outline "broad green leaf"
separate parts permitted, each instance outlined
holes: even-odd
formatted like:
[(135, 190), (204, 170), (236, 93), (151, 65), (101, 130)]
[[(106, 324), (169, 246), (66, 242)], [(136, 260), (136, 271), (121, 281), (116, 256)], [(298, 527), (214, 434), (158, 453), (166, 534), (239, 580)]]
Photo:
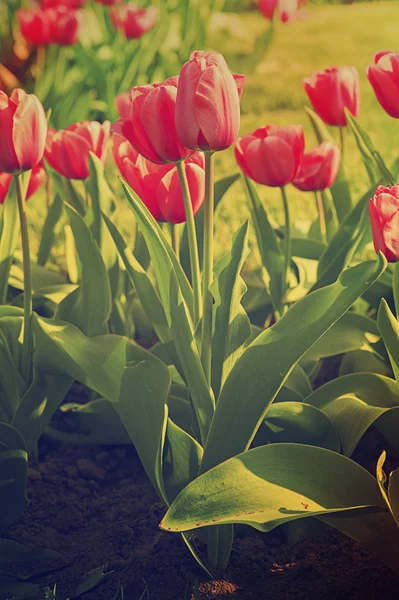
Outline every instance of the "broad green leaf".
[(111, 402), (136, 448), (145, 469), (151, 481), (161, 498), (165, 498), (162, 476), (162, 455), (167, 419), (167, 400), (170, 383), (170, 375), (167, 367), (150, 353), (126, 338), (112, 335), (106, 335), (89, 338), (73, 325), (59, 321), (36, 318), (34, 324), (36, 343), (34, 362), (37, 368), (47, 374), (70, 377), (86, 385)]
[[(337, 215), (340, 223), (342, 222), (346, 215), (352, 210), (353, 206), (349, 185), (345, 174), (343, 162), (341, 162), (340, 168), (334, 184), (330, 189), (332, 194)], [(323, 141), (331, 141), (335, 143), (334, 139), (329, 132), (326, 126), (322, 120), (314, 111), (307, 107), (304, 108), (310, 120), (319, 143)]]
[(348, 456), (352, 454), (361, 438), (371, 425), (375, 425), (389, 440), (393, 445), (399, 449), (397, 434), (399, 426), (399, 389), (394, 380), (377, 374), (369, 373), (360, 373), (340, 377), (327, 383), (319, 388), (306, 398), (307, 403), (322, 410), (332, 421), (337, 431), (341, 441), (343, 453)]
[(108, 274), (98, 246), (84, 221), (72, 207), (65, 205), (67, 210), (75, 240), (77, 250), (82, 266), (80, 287), (59, 304), (56, 318), (68, 320), (78, 326), (87, 336), (94, 336), (106, 333), (108, 329), (107, 323), (112, 309), (111, 293)]
[(263, 267), (267, 272), (270, 279), (268, 285), (270, 292), (270, 296), (273, 302), (275, 312), (279, 313), (282, 297), (282, 282), (285, 270), (285, 260), (284, 255), (275, 232), (270, 223), (266, 212), (260, 200), (254, 185), (247, 177), (243, 177), (243, 183), (246, 195), (251, 205), (252, 216), (256, 234), (258, 246), (261, 257)]
[(157, 293), (147, 273), (136, 259), (125, 241), (112, 221), (103, 213), (102, 215), (114, 242), (118, 252), (126, 268), (126, 272), (132, 283), (140, 299), (142, 305), (148, 317), (151, 321), (154, 330), (162, 343), (166, 343), (171, 341), (171, 332), (166, 317), (164, 309)]
[(38, 265), (43, 266), (46, 264), (49, 258), (51, 250), (53, 246), (55, 238), (55, 229), (63, 214), (63, 199), (58, 190), (55, 194), (53, 202), (49, 208), (45, 222), (43, 226), (38, 253), (37, 260)]
[(392, 313), (384, 298), (382, 298), (378, 314), (377, 323), (389, 356), (391, 364), (397, 384), (399, 381), (399, 323)]
[(6, 304), (10, 270), (15, 250), (18, 242), (18, 238), (20, 230), (18, 207), (14, 183), (5, 200), (2, 215), (0, 242), (0, 304)]
[(326, 249), (326, 245), (322, 242), (314, 240), (303, 238), (292, 238), (292, 253), (293, 257), (299, 257), (307, 259), (315, 260), (319, 260), (322, 255)]
[(391, 472), (389, 478), (389, 485), (388, 490), (389, 500), (393, 516), (395, 520), (398, 527), (399, 527), (399, 471), (397, 468)]
[(327, 235), (327, 240), (329, 241), (332, 239), (339, 227), (339, 221), (334, 203), (330, 189), (328, 189), (321, 192), (321, 195), (324, 213), (326, 223)]
[(69, 179), (63, 179), (63, 183), (65, 187), (66, 193), (66, 202), (76, 210), (81, 217), (84, 217), (86, 212), (85, 201), (76, 186), (76, 183)]
[(0, 532), (5, 530), (19, 518), (27, 506), (26, 485), (27, 462), (28, 458), (23, 438), (15, 429), (8, 425), (0, 422)]
[(399, 530), (395, 531), (394, 522), (386, 508), (375, 478), (353, 461), (329, 450), (306, 445), (282, 443), (265, 446), (245, 452), (223, 463), (197, 478), (182, 491), (168, 510), (160, 526), (167, 531), (189, 531), (200, 527), (234, 523), (244, 523), (262, 531), (269, 531), (283, 523), (310, 516), (317, 516), (367, 547), (398, 573), (399, 545)]
[(384, 361), (375, 351), (361, 350), (357, 350), (345, 354), (342, 358), (339, 370), (339, 375), (342, 376), (355, 373), (375, 373), (381, 375), (388, 376), (390, 373), (390, 368)]
[[(136, 218), (139, 223), (150, 253), (153, 267), (155, 271), (160, 295), (176, 350), (180, 360), (186, 381), (193, 399), (193, 404), (201, 433), (202, 441), (205, 441), (213, 414), (214, 408), (214, 400), (206, 380), (195, 338), (193, 326), (183, 287), (188, 286), (184, 273), (177, 261), (176, 256), (165, 239), (159, 226), (148, 210), (138, 197), (124, 184), (125, 192)], [(189, 301), (193, 292), (190, 287)]]
[(248, 236), (248, 223), (245, 223), (234, 236), (231, 250), (214, 266), (214, 279), (211, 289), (214, 300), (213, 311), (214, 327), (212, 343), (212, 388), (216, 398), (218, 397), (221, 387), (242, 351), (244, 344), (251, 334), (251, 327), (249, 319), (241, 304), (241, 300), (247, 288), (240, 275), (248, 250), (247, 246)]
[(325, 448), (338, 452), (340, 451), (341, 445), (338, 435), (332, 422), (328, 416), (320, 410), (315, 407), (303, 402), (275, 402), (270, 406), (265, 419), (255, 439), (256, 442), (261, 444), (280, 442), (288, 442), (308, 444)]
[(91, 590), (99, 585), (103, 579), (113, 571), (106, 573), (106, 564), (96, 568), (89, 571), (82, 577), (81, 582), (77, 586), (72, 596), (67, 600), (75, 600), (80, 597), (85, 593)]
[(64, 561), (62, 555), (55, 551), (50, 549), (31, 549), (11, 539), (0, 539), (0, 565), (13, 564), (24, 564), (22, 565), (32, 564), (44, 561)]
[(259, 335), (240, 357), (226, 381), (221, 392), (204, 451), (202, 472), (248, 448), (271, 403), (296, 364), (315, 342), (341, 317), (372, 283), (376, 280), (386, 267), (385, 259), (381, 254), (377, 261), (369, 261), (346, 270), (335, 283), (310, 294), (298, 302), (274, 325)]
[(358, 202), (351, 212), (349, 212), (343, 220), (340, 227), (334, 236), (320, 259), (318, 267), (318, 278), (316, 284), (312, 287), (315, 289), (328, 285), (334, 281), (345, 267), (347, 267), (355, 254), (364, 234), (365, 229), (370, 226), (368, 212), (368, 201), (374, 190), (369, 190)]
[[(66, 278), (58, 271), (32, 263), (31, 267), (32, 275), (32, 285), (33, 293), (45, 287), (64, 284), (66, 283)], [(23, 269), (22, 262), (17, 260), (11, 267), (10, 278), (9, 282), (11, 286), (19, 290), (23, 291), (24, 287), (23, 282)]]

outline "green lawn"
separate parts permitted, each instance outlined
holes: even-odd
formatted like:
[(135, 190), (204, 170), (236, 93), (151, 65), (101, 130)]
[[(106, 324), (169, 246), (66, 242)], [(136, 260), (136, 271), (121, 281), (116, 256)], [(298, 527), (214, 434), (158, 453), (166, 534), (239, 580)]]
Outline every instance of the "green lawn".
[[(253, 131), (257, 127), (271, 123), (283, 126), (293, 123), (301, 123), (305, 129), (307, 150), (317, 143), (303, 108), (307, 103), (307, 98), (302, 86), (302, 79), (313, 71), (322, 69), (329, 66), (347, 64), (357, 66), (361, 77), (362, 97), (362, 107), (359, 121), (370, 134), (375, 144), (389, 164), (399, 155), (399, 122), (389, 117), (379, 106), (365, 74), (366, 66), (371, 63), (374, 52), (383, 49), (399, 50), (399, 6), (397, 2), (375, 2), (350, 5), (310, 7), (308, 18), (291, 24), (278, 24), (270, 51), (253, 75), (249, 76), (242, 102), (242, 119), (241, 130), (243, 134)], [(255, 12), (241, 15), (227, 15), (222, 33), (225, 37), (222, 49), (216, 42), (222, 32), (215, 32), (215, 48), (225, 52), (232, 68), (239, 66), (238, 61), (229, 53), (240, 51), (250, 51), (254, 40), (267, 26), (264, 20)], [(217, 253), (221, 252), (231, 238), (232, 234), (248, 215), (245, 197), (238, 182), (227, 196), (218, 214)], [(369, 182), (353, 140), (350, 136), (346, 143), (345, 164), (355, 198), (368, 189)], [(288, 191), (294, 219), (298, 222), (310, 220), (315, 214), (312, 194), (304, 194), (291, 187)], [(271, 214), (278, 221), (281, 215), (279, 190), (258, 186), (259, 191)], [(236, 165), (232, 150), (220, 154), (217, 161), (219, 174), (234, 172)]]

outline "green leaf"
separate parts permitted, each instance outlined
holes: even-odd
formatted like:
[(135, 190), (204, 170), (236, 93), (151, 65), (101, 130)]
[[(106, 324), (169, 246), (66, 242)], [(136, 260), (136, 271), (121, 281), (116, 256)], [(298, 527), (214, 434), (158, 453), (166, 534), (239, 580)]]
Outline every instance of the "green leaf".
[(19, 403), (26, 390), (26, 385), (19, 371), (21, 354), (21, 347), (20, 336), (23, 324), (23, 317), (17, 316), (4, 316), (0, 318), (0, 392), (1, 396), (0, 411), (0, 420), (10, 423), (12, 420)]
[(63, 210), (63, 199), (59, 192), (56, 192), (53, 202), (49, 208), (45, 222), (43, 226), (38, 253), (37, 260), (38, 265), (43, 266), (47, 263), (55, 238), (55, 229), (62, 216)]
[(27, 506), (26, 485), (27, 464), (28, 456), (26, 450), (24, 441), (20, 433), (12, 427), (4, 423), (0, 423), (0, 532), (5, 530), (19, 518)]
[(173, 251), (165, 239), (159, 226), (148, 210), (138, 197), (124, 184), (125, 192), (137, 220), (140, 226), (151, 256), (152, 264), (155, 272), (160, 295), (176, 350), (184, 373), (185, 379), (192, 395), (194, 407), (203, 442), (205, 441), (213, 414), (214, 408), (214, 401), (204, 373), (194, 334), (194, 330), (186, 298), (191, 302), (192, 296), (192, 291)]
[(2, 215), (0, 242), (0, 304), (6, 304), (10, 270), (18, 240), (20, 229), (18, 207), (14, 183), (10, 190), (5, 200)]
[[(346, 215), (351, 211), (353, 206), (349, 185), (346, 178), (343, 163), (341, 163), (337, 177), (332, 187), (330, 188), (339, 222), (342, 222)], [(322, 120), (314, 111), (307, 107), (304, 108), (310, 120), (319, 143), (323, 141), (331, 141), (335, 143), (334, 139), (329, 132), (326, 126)]]
[(394, 380), (377, 374), (369, 373), (361, 373), (343, 376), (329, 382), (319, 388), (306, 398), (305, 402), (321, 410), (330, 418), (336, 429), (341, 441), (343, 453), (348, 456), (352, 454), (361, 438), (371, 425), (375, 425), (388, 439), (394, 446), (399, 449), (397, 434), (399, 427), (399, 390)]
[(271, 403), (294, 367), (310, 347), (348, 310), (358, 297), (376, 280), (386, 267), (385, 259), (381, 254), (377, 261), (369, 261), (346, 270), (335, 283), (310, 294), (298, 302), (274, 325), (259, 335), (240, 357), (223, 386), (209, 433), (205, 448), (202, 469), (204, 471), (248, 448)]
[(292, 253), (293, 257), (299, 257), (307, 259), (315, 260), (319, 260), (322, 255), (326, 249), (326, 245), (319, 241), (309, 239), (301, 238), (292, 238)]
[(266, 269), (270, 280), (267, 286), (270, 291), (270, 295), (273, 302), (275, 312), (279, 312), (281, 303), (282, 283), (285, 271), (285, 260), (284, 255), (275, 232), (270, 223), (265, 210), (260, 200), (254, 185), (247, 177), (243, 177), (243, 182), (246, 195), (251, 205), (253, 221), (255, 229), (259, 251), (261, 256), (263, 268)]
[(0, 565), (15, 564), (21, 564), (25, 565), (29, 564), (33, 564), (44, 561), (64, 561), (62, 555), (55, 551), (50, 549), (31, 549), (13, 540), (7, 539), (0, 539)]
[(158, 337), (163, 344), (171, 341), (171, 334), (163, 306), (155, 289), (147, 273), (136, 259), (125, 241), (112, 221), (103, 213), (102, 215), (114, 242), (118, 252), (126, 268), (126, 272), (136, 291), (140, 299), (142, 305)]
[(6, 600), (10, 599), (15, 600), (32, 600), (32, 598), (36, 598), (40, 588), (38, 584), (28, 583), (13, 579), (8, 577), (4, 575), (0, 575), (0, 584), (1, 592)]
[(112, 306), (110, 285), (107, 271), (99, 249), (82, 217), (71, 207), (66, 205), (67, 210), (75, 240), (77, 250), (82, 266), (82, 274), (79, 288), (62, 301), (58, 307), (57, 318), (64, 319), (73, 323), (89, 336), (99, 335), (107, 332), (108, 328), (107, 324), (111, 311)]
[(247, 246), (248, 236), (248, 223), (245, 223), (236, 233), (233, 238), (232, 248), (214, 267), (214, 280), (211, 287), (211, 291), (215, 301), (213, 307), (214, 329), (212, 343), (212, 388), (217, 399), (220, 390), (226, 378), (243, 350), (244, 344), (251, 334), (251, 327), (249, 319), (241, 304), (241, 300), (247, 289), (240, 275), (248, 250)]
[(274, 34), (274, 28), (273, 21), (271, 21), (268, 29), (255, 40), (252, 52), (246, 56), (243, 66), (241, 67), (243, 72), (251, 74), (255, 72), (256, 68), (261, 61), (268, 50), (273, 40)]
[(91, 590), (96, 587), (102, 582), (104, 578), (112, 572), (105, 572), (106, 565), (101, 566), (87, 572), (82, 578), (81, 582), (77, 586), (72, 596), (67, 600), (74, 600), (80, 597), (85, 593)]
[(340, 451), (341, 444), (333, 423), (327, 415), (315, 407), (303, 402), (280, 402), (271, 404), (258, 436), (254, 439), (259, 443), (291, 442), (307, 444), (317, 446), (338, 452)]
[(372, 550), (389, 566), (398, 572), (399, 545), (395, 545), (399, 539), (398, 531), (392, 531), (395, 522), (387, 511), (374, 477), (353, 461), (329, 450), (306, 445), (281, 443), (264, 446), (241, 454), (212, 469), (189, 484), (179, 495), (169, 509), (160, 525), (162, 529), (170, 531), (189, 531), (200, 527), (234, 523), (244, 523), (262, 531), (268, 531), (284, 523), (309, 516), (317, 516)]
[(378, 328), (381, 334), (389, 356), (391, 364), (397, 384), (399, 381), (399, 324), (397, 319), (395, 318), (385, 300), (382, 297), (377, 319)]
[(364, 234), (365, 229), (370, 226), (369, 222), (368, 207), (368, 201), (374, 190), (370, 190), (362, 197), (353, 209), (343, 220), (340, 227), (334, 236), (320, 259), (318, 267), (318, 279), (312, 289), (318, 289), (331, 283), (336, 279), (344, 268), (349, 265), (358, 248)]
[(170, 383), (170, 375), (167, 367), (150, 353), (126, 338), (113, 335), (106, 335), (88, 338), (73, 325), (59, 321), (36, 318), (34, 322), (36, 345), (34, 356), (34, 362), (38, 369), (48, 374), (68, 376), (86, 385), (111, 402), (136, 448), (145, 469), (151, 481), (161, 498), (165, 498), (162, 476), (162, 455), (167, 419), (167, 400)]

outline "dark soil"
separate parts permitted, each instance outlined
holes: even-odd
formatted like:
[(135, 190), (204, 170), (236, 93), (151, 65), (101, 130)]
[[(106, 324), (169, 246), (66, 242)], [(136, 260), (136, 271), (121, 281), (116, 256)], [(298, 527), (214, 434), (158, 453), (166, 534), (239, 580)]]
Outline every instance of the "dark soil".
[(52, 585), (57, 582), (57, 600), (64, 600), (73, 594), (80, 578), (88, 571), (104, 564), (111, 573), (94, 589), (83, 596), (83, 600), (114, 600), (119, 584), (123, 585), (125, 600), (194, 600), (193, 585), (198, 580), (201, 599), (262, 600), (391, 600), (399, 598), (399, 578), (361, 547), (347, 538), (331, 530), (321, 537), (303, 538), (293, 546), (284, 545), (281, 531), (265, 535), (244, 528), (235, 542), (228, 573), (211, 581), (197, 565), (180, 537), (160, 531), (158, 526), (164, 511), (148, 480), (132, 447), (115, 448), (58, 446), (45, 441), (40, 448), (39, 463), (30, 463), (28, 489), (30, 503), (21, 520), (8, 531), (9, 537), (33, 548), (51, 548), (61, 553), (66, 561), (35, 581)]

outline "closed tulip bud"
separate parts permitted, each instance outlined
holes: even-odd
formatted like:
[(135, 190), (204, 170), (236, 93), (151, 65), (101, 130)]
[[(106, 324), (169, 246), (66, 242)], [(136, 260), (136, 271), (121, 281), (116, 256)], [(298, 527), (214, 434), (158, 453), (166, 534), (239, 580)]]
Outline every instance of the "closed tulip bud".
[(115, 28), (121, 31), (127, 39), (136, 39), (140, 38), (155, 26), (158, 14), (157, 8), (154, 5), (147, 8), (141, 8), (132, 2), (129, 2), (110, 10), (110, 14), (111, 20)]
[(320, 72), (315, 72), (309, 77), (303, 80), (304, 87), (310, 101), (315, 111), (327, 125), (345, 127), (347, 123), (344, 109), (347, 108), (354, 117), (358, 117), (360, 110), (360, 84), (358, 72), (355, 67), (347, 66), (332, 67)]
[(178, 81), (178, 77), (172, 77), (161, 83), (135, 87), (130, 91), (131, 106), (130, 117), (120, 120), (113, 126), (113, 130), (127, 138), (137, 151), (147, 159), (159, 164), (181, 161), (194, 152), (183, 146), (176, 132), (175, 117), (175, 111)]
[(337, 176), (339, 168), (341, 155), (340, 149), (333, 143), (328, 141), (324, 141), (310, 152), (303, 155), (299, 171), (292, 183), (297, 188), (302, 191), (322, 191), (332, 186)]
[[(42, 163), (40, 163), (34, 167), (31, 172), (26, 195), (26, 201), (39, 189), (46, 179), (46, 173)], [(10, 188), (12, 182), (13, 176), (7, 173), (0, 173), (0, 204), (3, 204), (6, 198)]]
[(240, 99), (242, 95), (246, 79), (245, 75), (233, 75), (230, 71), (223, 56), (217, 53), (202, 51), (197, 51), (192, 53), (189, 61), (183, 66), (180, 74), (176, 105), (176, 127), (180, 139), (185, 146), (193, 150), (212, 151), (219, 151), (230, 147), (236, 140), (239, 132), (240, 122)]
[[(122, 176), (143, 202), (156, 220), (161, 222), (180, 223), (186, 220), (184, 201), (176, 167), (171, 164), (160, 165), (148, 160), (139, 154), (124, 137), (115, 132), (112, 135), (114, 160), (119, 169)], [(201, 155), (196, 154), (185, 161), (185, 168), (190, 191), (194, 214), (198, 212), (204, 200), (205, 190), (205, 182), (204, 161)]]
[(45, 113), (42, 105), (36, 96), (32, 94), (28, 95), (22, 89), (15, 89), (10, 97), (0, 90), (0, 171), (15, 174), (30, 170), (40, 162), (43, 156), (47, 130), (47, 122)]
[(273, 187), (281, 187), (293, 181), (299, 170), (304, 150), (304, 136), (302, 126), (298, 125), (292, 125), (282, 128), (272, 125), (268, 125), (238, 139), (235, 149), (235, 154), (238, 165), (246, 176), (258, 183)]
[(108, 144), (110, 132), (110, 124), (107, 120), (103, 124), (93, 121), (84, 121), (70, 125), (64, 130), (57, 131), (53, 130), (49, 130), (46, 143), (45, 153), (45, 157), (48, 163), (60, 174), (69, 179), (85, 179), (89, 177), (89, 160), (90, 152), (94, 153), (105, 165), (108, 151)]
[(377, 99), (382, 108), (392, 117), (399, 118), (399, 52), (394, 52), (382, 51), (374, 55), (374, 65), (367, 68), (367, 77), (373, 88)]
[(379, 186), (374, 196), (369, 202), (369, 210), (374, 248), (377, 253), (382, 252), (389, 262), (395, 262), (399, 260), (399, 184), (389, 187)]

